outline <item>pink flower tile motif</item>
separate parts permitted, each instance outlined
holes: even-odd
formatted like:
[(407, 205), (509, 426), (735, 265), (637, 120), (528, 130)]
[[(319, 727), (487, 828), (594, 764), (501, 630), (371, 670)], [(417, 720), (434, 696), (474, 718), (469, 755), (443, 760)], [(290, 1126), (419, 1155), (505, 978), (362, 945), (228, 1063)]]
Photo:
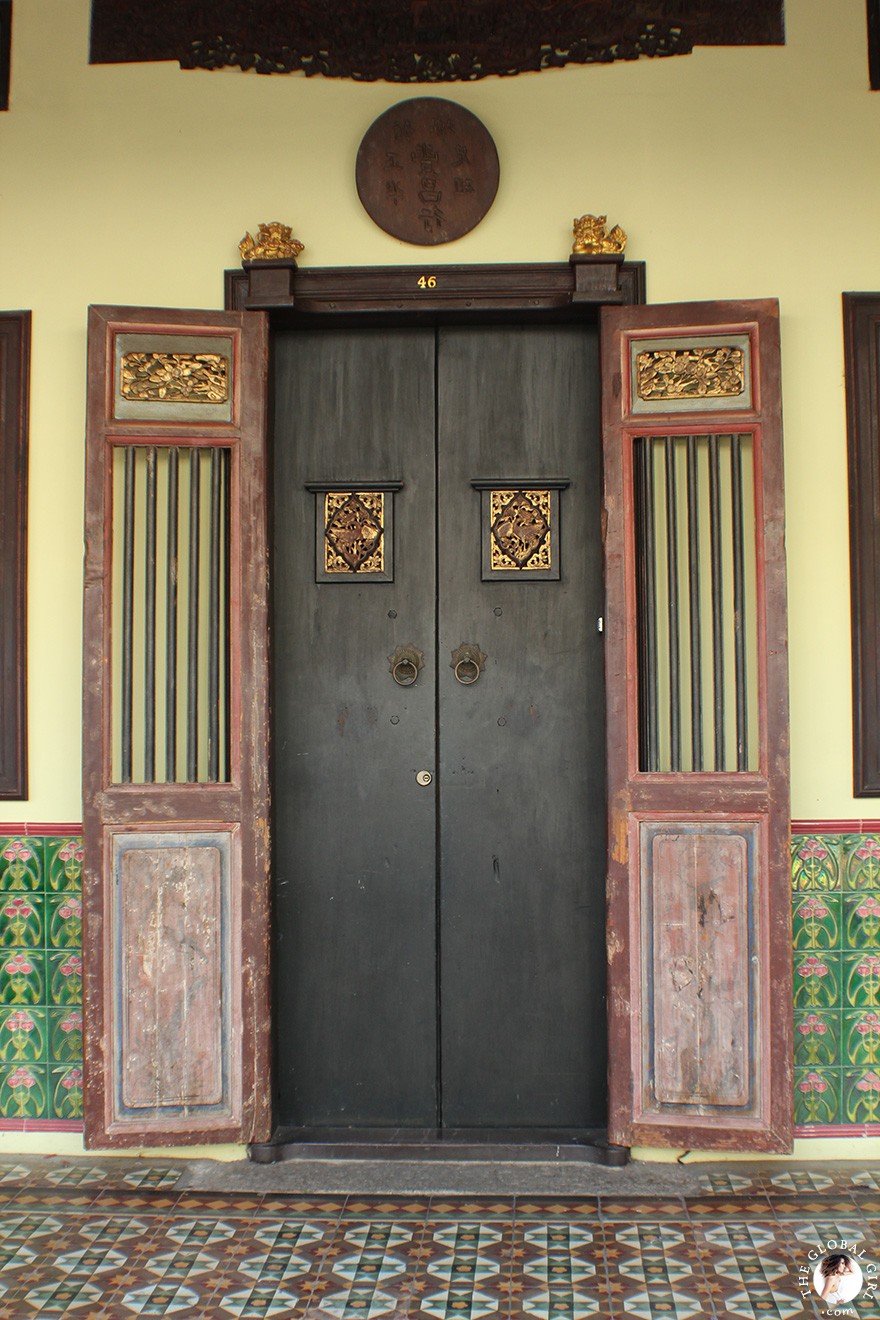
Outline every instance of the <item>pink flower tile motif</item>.
[(0, 1113), (5, 1119), (14, 1118), (22, 1119), (46, 1117), (47, 1101), (44, 1069), (38, 1066), (18, 1064), (11, 1067), (0, 1068)]
[(830, 1008), (837, 1005), (839, 996), (838, 985), (838, 975), (839, 955), (833, 953), (820, 956), (812, 953), (804, 957), (795, 958), (795, 1007), (800, 1008)]
[(50, 1073), (54, 1081), (52, 1096), (53, 1111), (56, 1116), (65, 1119), (81, 1119), (83, 1114), (83, 1074), (81, 1066), (66, 1068), (51, 1068)]
[(0, 903), (0, 944), (7, 947), (12, 946), (33, 948), (41, 946), (43, 941), (42, 909), (43, 895), (29, 894), (15, 894)]
[(0, 1060), (4, 1064), (23, 1061), (34, 1062), (43, 1058), (46, 1041), (45, 1009), (16, 1009), (0, 1012)]
[(832, 949), (839, 946), (840, 933), (840, 896), (836, 894), (821, 894), (809, 893), (805, 896), (794, 894), (793, 915), (793, 936), (795, 949)]
[(844, 1013), (845, 1031), (845, 1058), (847, 1063), (854, 1065), (880, 1065), (880, 1015), (877, 1011), (863, 1012), (850, 1011)]
[(843, 887), (847, 890), (871, 890), (880, 891), (880, 839), (872, 835), (867, 836), (852, 836), (845, 841), (846, 862), (843, 874)]
[(854, 897), (847, 896), (845, 902), (846, 920), (845, 945), (851, 949), (880, 949), (880, 894), (867, 893)]
[(805, 1015), (796, 1015), (795, 1032), (795, 1062), (802, 1066), (835, 1064), (837, 1059), (837, 1012), (821, 1013), (811, 1012)]
[(836, 1071), (828, 1070), (821, 1072), (817, 1070), (796, 1069), (795, 1096), (795, 1119), (798, 1124), (828, 1124), (836, 1121), (839, 1105), (839, 1085)]
[(0, 1003), (16, 1005), (37, 1005), (43, 1003), (45, 976), (45, 960), (42, 951), (22, 950), (14, 950), (4, 959), (0, 958)]
[(880, 1120), (880, 1076), (876, 1070), (869, 1069), (862, 1071), (848, 1070), (844, 1075), (844, 1100), (845, 1116), (844, 1121), (852, 1123), (874, 1123)]
[(838, 856), (839, 851), (837, 838), (819, 836), (796, 836), (792, 841), (792, 879), (794, 891), (834, 891), (838, 889), (840, 872)]
[(81, 891), (83, 861), (84, 857), (82, 841), (77, 838), (47, 840), (47, 856), (48, 888), (50, 892), (72, 891), (77, 892)]
[(33, 891), (41, 888), (42, 881), (39, 850), (35, 840), (27, 838), (0, 839), (0, 890), (10, 892)]
[(49, 953), (49, 968), (51, 1001), (53, 1005), (80, 1005), (82, 1001), (82, 959), (79, 953)]
[(64, 893), (60, 897), (50, 896), (47, 900), (49, 907), (48, 925), (49, 929), (49, 945), (53, 948), (68, 948), (80, 950), (82, 942), (82, 900), (78, 893)]
[(845, 953), (843, 960), (844, 973), (845, 1005), (851, 1008), (880, 1008), (880, 955), (873, 953), (856, 953)]

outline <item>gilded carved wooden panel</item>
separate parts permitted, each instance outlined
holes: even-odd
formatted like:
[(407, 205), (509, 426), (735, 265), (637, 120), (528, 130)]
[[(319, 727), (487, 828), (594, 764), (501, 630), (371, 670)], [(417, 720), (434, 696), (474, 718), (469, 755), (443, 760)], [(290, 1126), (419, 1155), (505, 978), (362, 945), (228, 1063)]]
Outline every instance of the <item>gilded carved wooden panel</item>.
[(565, 480), (487, 480), (472, 480), (472, 486), (481, 492), (482, 523), (481, 536), (481, 567), (483, 580), (510, 579), (539, 581), (560, 580), (559, 513), (559, 491), (568, 484)]
[(751, 409), (755, 406), (752, 390), (751, 354), (752, 348), (748, 334), (732, 333), (724, 336), (678, 336), (671, 338), (632, 339), (629, 344), (630, 394), (630, 410), (633, 414), (706, 412)]
[(226, 423), (234, 420), (234, 385), (235, 345), (230, 335), (152, 334), (128, 333), (115, 335), (112, 407), (112, 418), (119, 420), (152, 420), (158, 422), (191, 422)]
[(394, 493), (403, 487), (400, 481), (309, 483), (306, 488), (316, 494), (315, 577), (316, 582), (392, 582), (394, 575), (394, 546), (393, 525)]
[(197, 403), (225, 403), (229, 397), (229, 366), (227, 358), (215, 353), (130, 352), (122, 355), (120, 374), (120, 393), (123, 399), (134, 401)]

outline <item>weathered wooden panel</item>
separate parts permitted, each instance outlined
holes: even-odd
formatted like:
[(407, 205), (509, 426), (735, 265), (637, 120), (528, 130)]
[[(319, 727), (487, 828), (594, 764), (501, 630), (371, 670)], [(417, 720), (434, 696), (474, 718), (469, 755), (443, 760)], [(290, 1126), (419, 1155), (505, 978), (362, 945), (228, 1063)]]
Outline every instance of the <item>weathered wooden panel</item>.
[(645, 989), (652, 1046), (649, 1067), (654, 1079), (654, 1100), (659, 1104), (748, 1105), (750, 1097), (750, 1047), (751, 1011), (748, 911), (750, 848), (746, 836), (697, 825), (657, 826), (643, 822), (643, 903), (651, 944)]
[[(83, 820), (85, 1133), (88, 1146), (265, 1140), (271, 1123), (271, 1051), (269, 1008), (267, 561), (265, 459), (268, 328), (263, 315), (92, 307), (89, 328), (89, 395), (86, 470), (86, 551), (84, 613)], [(177, 591), (194, 606), (198, 576), (178, 582), (176, 546), (167, 551), (169, 593), (163, 602), (157, 581), (174, 507), (181, 490), (170, 480), (159, 510), (160, 473), (171, 450), (209, 453), (205, 464), (224, 479), (211, 483), (211, 514), (203, 519), (210, 562), (208, 581), (229, 577), (222, 597), (212, 590), (205, 646), (186, 640), (200, 635), (167, 607)], [(167, 675), (179, 673), (168, 617), (181, 654), (189, 645), (186, 685), (197, 691), (201, 661), (207, 660), (207, 720), (186, 720), (186, 744), (207, 745), (207, 783), (198, 768), (178, 783), (175, 757), (157, 756), (163, 737), (184, 735), (169, 711)], [(114, 500), (113, 454), (120, 447), (133, 456), (146, 449), (144, 572), (132, 559), (133, 534), (122, 540), (130, 600), (126, 609), (126, 572), (114, 559), (114, 520), (126, 517), (127, 498)], [(144, 753), (129, 774), (114, 769), (114, 738), (124, 741), (129, 696), (132, 708), (143, 709)], [(124, 701), (114, 703), (110, 661), (121, 654)], [(157, 685), (165, 691), (165, 717), (160, 719)], [(144, 664), (133, 662), (142, 636)], [(228, 727), (228, 757), (218, 749)], [(163, 680), (159, 652), (169, 659)]]
[[(605, 516), (607, 729), (609, 828), (609, 1137), (614, 1142), (702, 1149), (789, 1150), (792, 1137), (792, 1002), (790, 945), (789, 768), (785, 558), (778, 307), (772, 301), (602, 309)], [(657, 681), (658, 663), (638, 641), (640, 559), (637, 446), (663, 436), (674, 443), (727, 434), (748, 438), (753, 476), (736, 498), (749, 501), (718, 547), (734, 561), (754, 547), (754, 654), (734, 653), (732, 673), (746, 672), (755, 692), (754, 731), (749, 697), (748, 755), (743, 754), (739, 704), (736, 711), (737, 767), (686, 770), (640, 760), (640, 723), (651, 676)], [(643, 356), (650, 369), (650, 412), (638, 413), (638, 368)], [(680, 612), (669, 594), (662, 624), (677, 644)], [(693, 691), (671, 708), (669, 741), (675, 744), (672, 716), (693, 719)], [(712, 357), (714, 405), (704, 408), (704, 351)], [(702, 700), (725, 713), (722, 684), (702, 685)], [(643, 825), (655, 826), (658, 846), (643, 853)], [(676, 507), (668, 481), (666, 506)], [(669, 645), (669, 669), (679, 653)]]
[(129, 1108), (218, 1104), (223, 1098), (222, 946), (224, 941), (221, 883), (221, 852), (217, 846), (158, 846), (152, 838), (121, 852), (118, 861), (118, 934), (122, 1011), (119, 1061), (123, 1104)]

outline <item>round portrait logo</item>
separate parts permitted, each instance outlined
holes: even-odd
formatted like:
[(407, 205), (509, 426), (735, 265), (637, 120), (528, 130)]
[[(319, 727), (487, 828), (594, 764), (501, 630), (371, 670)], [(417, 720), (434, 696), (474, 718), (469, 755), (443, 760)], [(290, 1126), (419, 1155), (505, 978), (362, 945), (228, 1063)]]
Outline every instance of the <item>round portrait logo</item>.
[(808, 1261), (799, 1267), (798, 1280), (801, 1296), (806, 1299), (812, 1294), (818, 1297), (822, 1315), (858, 1317), (863, 1303), (875, 1303), (879, 1284), (877, 1263), (867, 1258), (864, 1247), (853, 1241), (830, 1239), (811, 1248), (808, 1253)]

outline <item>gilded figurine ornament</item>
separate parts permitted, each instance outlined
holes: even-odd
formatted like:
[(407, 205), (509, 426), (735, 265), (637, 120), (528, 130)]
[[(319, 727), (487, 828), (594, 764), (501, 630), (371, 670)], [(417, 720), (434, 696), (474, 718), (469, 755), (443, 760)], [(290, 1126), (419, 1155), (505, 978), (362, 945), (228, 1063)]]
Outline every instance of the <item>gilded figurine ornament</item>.
[(585, 215), (574, 219), (573, 224), (574, 243), (572, 250), (573, 254), (598, 255), (623, 255), (626, 246), (627, 237), (624, 231), (616, 224), (609, 232), (607, 228), (607, 216)]
[(291, 227), (277, 221), (264, 224), (260, 224), (256, 240), (248, 231), (238, 245), (242, 262), (296, 259), (305, 246), (292, 235)]

